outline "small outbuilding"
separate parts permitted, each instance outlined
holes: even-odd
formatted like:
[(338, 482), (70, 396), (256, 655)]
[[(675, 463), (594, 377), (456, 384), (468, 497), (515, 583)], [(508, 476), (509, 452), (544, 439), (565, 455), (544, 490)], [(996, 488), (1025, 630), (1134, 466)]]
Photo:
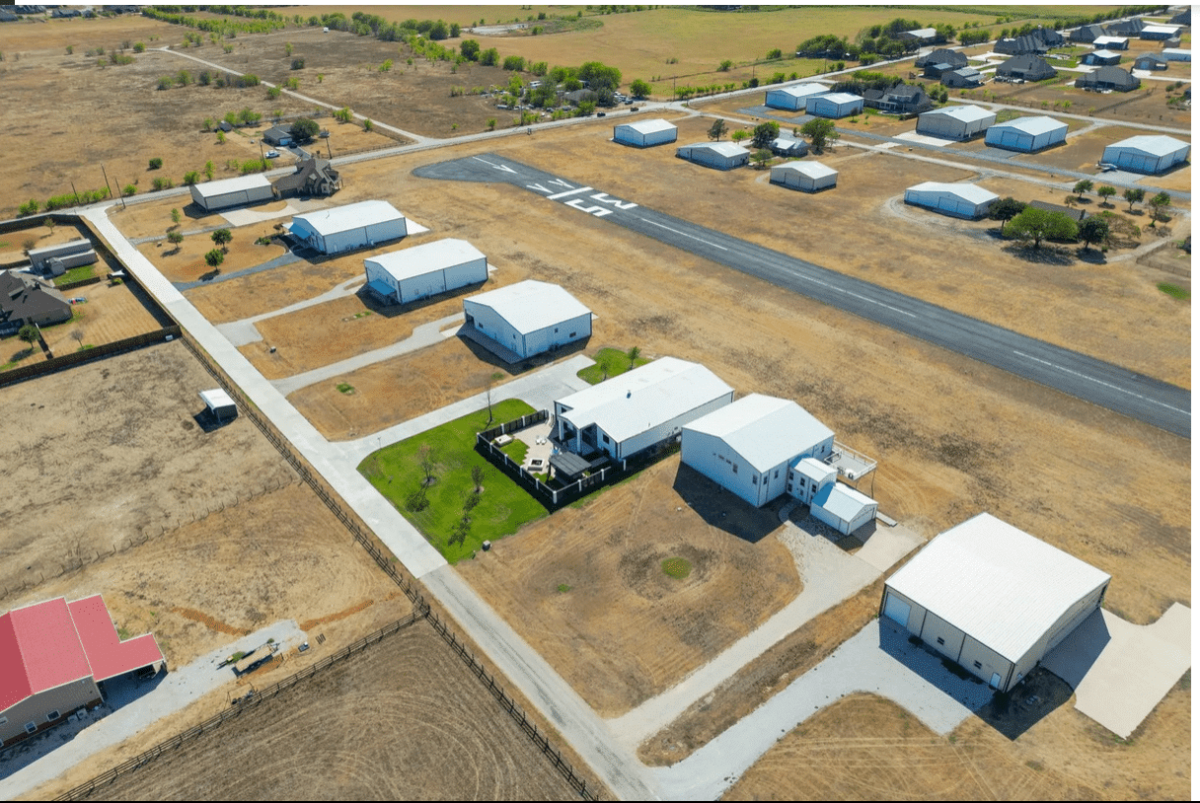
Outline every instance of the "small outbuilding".
[(1161, 54), (1166, 61), (1176, 61), (1190, 63), (1190, 49), (1172, 48), (1164, 48)]
[(371, 246), (407, 235), (407, 222), (405, 217), (387, 201), (369, 200), (343, 206), (297, 215), (284, 227), (298, 240), (324, 254), (334, 254), (357, 248)]
[(798, 139), (788, 136), (780, 136), (771, 141), (770, 148), (771, 152), (777, 156), (786, 157), (802, 157), (808, 154), (809, 148), (808, 143), (802, 139)]
[(1133, 64), (1135, 69), (1146, 71), (1157, 71), (1166, 70), (1168, 66), (1167, 60), (1163, 57), (1157, 54), (1151, 53), (1144, 53), (1135, 58)]
[(262, 172), (244, 176), (194, 184), (190, 188), (191, 195), (195, 204), (206, 211), (214, 211), (235, 206), (258, 203), (272, 200), (276, 195), (271, 181)]
[(987, 129), (985, 139), (986, 145), (1023, 152), (1035, 152), (1065, 142), (1068, 129), (1068, 124), (1046, 116), (1019, 117), (1002, 123), (995, 123)]
[(748, 164), (750, 153), (747, 149), (730, 142), (704, 142), (682, 146), (677, 149), (676, 156), (701, 165), (722, 170), (729, 170)]
[(830, 482), (816, 492), (810, 504), (810, 515), (844, 535), (851, 535), (875, 518), (879, 503), (844, 483)]
[(1101, 49), (1085, 54), (1082, 59), (1083, 64), (1091, 66), (1109, 66), (1119, 64), (1121, 60), (1121, 53), (1114, 51), (1105, 49)]
[(807, 100), (811, 98), (829, 94), (829, 88), (823, 84), (811, 82), (773, 88), (766, 92), (765, 105), (770, 108), (785, 110), (798, 111), (805, 109)]
[(770, 183), (808, 192), (814, 192), (835, 187), (837, 182), (838, 171), (819, 162), (813, 161), (805, 162), (789, 162), (771, 167)]
[(90, 240), (81, 238), (37, 249), (32, 249), (27, 252), (33, 271), (50, 276), (60, 276), (68, 269), (96, 263), (99, 259)]
[(881, 616), (921, 640), (927, 646), (1003, 693), (1015, 687), (1040, 661), (1100, 607), (1111, 579), (1110, 575), (984, 512), (937, 536), (886, 581), (880, 608)]
[(1167, 40), (1179, 36), (1180, 30), (1180, 26), (1168, 25), (1145, 25), (1138, 34), (1140, 39), (1155, 41)]
[(965, 53), (960, 51), (946, 48), (939, 48), (918, 56), (914, 63), (914, 67), (923, 68), (931, 65), (944, 64), (954, 69), (968, 66), (968, 59)]
[(592, 315), (590, 310), (560, 286), (535, 280), (527, 280), (464, 299), (463, 304), (465, 319), (464, 328), (480, 334), (497, 344), (515, 357), (514, 362), (590, 337), (592, 329)]
[(951, 216), (967, 219), (976, 219), (986, 215), (992, 204), (999, 199), (998, 195), (974, 184), (960, 183), (925, 182), (906, 189), (904, 199), (905, 203), (923, 207)]
[(288, 147), (295, 143), (294, 141), (290, 126), (275, 125), (263, 133), (262, 139), (269, 144), (282, 147)]
[(364, 260), (367, 291), (386, 304), (405, 304), (470, 285), (486, 282), (488, 275), (488, 265), (486, 256), (465, 240), (448, 238), (402, 250), (386, 253)]
[(919, 115), (916, 130), (917, 134), (928, 135), (958, 141), (968, 140), (986, 131), (996, 121), (996, 114), (986, 109), (972, 105), (947, 107), (926, 112)]
[(199, 395), (210, 413), (219, 424), (237, 418), (237, 405), (225, 390), (219, 388), (211, 390), (201, 391)]
[(1102, 161), (1132, 172), (1151, 174), (1161, 173), (1187, 161), (1190, 150), (1190, 144), (1166, 135), (1141, 135), (1128, 138), (1108, 146), (1104, 150)]
[(958, 69), (941, 73), (941, 83), (949, 88), (975, 88), (983, 85), (986, 80), (986, 76), (978, 70), (972, 67), (965, 67)]
[(677, 141), (677, 126), (663, 119), (649, 119), (622, 124), (614, 127), (613, 140), (618, 143), (638, 147), (648, 147)]
[(850, 93), (831, 93), (807, 99), (806, 110), (808, 114), (831, 119), (836, 119), (863, 112), (865, 104), (864, 98)]

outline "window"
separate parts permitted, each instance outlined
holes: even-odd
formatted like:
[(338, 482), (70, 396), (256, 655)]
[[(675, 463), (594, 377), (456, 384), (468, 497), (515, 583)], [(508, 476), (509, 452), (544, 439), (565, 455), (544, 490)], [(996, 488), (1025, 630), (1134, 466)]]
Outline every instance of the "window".
[(982, 665), (980, 661), (974, 661), (973, 664), (976, 669), (981, 669)]
[(800, 478), (799, 483), (801, 488), (807, 487), (806, 486), (806, 482), (805, 478)]
[(774, 472), (773, 478), (777, 479), (779, 476), (779, 471), (777, 468)]
[(610, 443), (609, 437), (605, 434), (602, 434), (602, 442), (606, 444)]
[(571, 332), (570, 334), (569, 332), (569, 337), (573, 338), (576, 336), (576, 332)]
[(945, 643), (944, 638), (940, 637), (939, 636), (936, 640), (939, 645), (944, 645)]
[(738, 472), (738, 466), (737, 464), (733, 464), (733, 473), (737, 474)]
[(555, 326), (554, 333), (558, 333), (559, 330), (557, 326), (556, 328)]
[(36, 723), (31, 721), (25, 724), (24, 728), (28, 734), (32, 734), (37, 731), (37, 727)]
[(7, 725), (8, 721), (7, 717), (0, 717), (0, 726)]
[(752, 476), (752, 484), (757, 484), (758, 477), (759, 476), (756, 475)]
[(56, 720), (60, 717), (60, 713), (57, 709), (48, 713), (46, 718), (48, 722), (52, 722)]

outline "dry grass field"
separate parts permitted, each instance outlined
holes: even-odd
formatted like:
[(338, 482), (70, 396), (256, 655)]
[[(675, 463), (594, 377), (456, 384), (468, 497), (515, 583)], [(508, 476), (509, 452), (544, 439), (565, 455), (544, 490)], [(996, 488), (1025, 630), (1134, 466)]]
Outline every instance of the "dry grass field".
[[(191, 282), (214, 276), (217, 272), (207, 264), (204, 255), (218, 247), (211, 238), (211, 233), (186, 234), (180, 246), (175, 246), (164, 240), (141, 244), (138, 248), (141, 253), (156, 264), (167, 279), (173, 282)], [(269, 237), (276, 233), (277, 219), (250, 225), (237, 227), (228, 226), (233, 236), (218, 272), (225, 275), (256, 266), (287, 254), (287, 249), (276, 241), (268, 245), (261, 245), (256, 242), (260, 237)]]
[(244, 799), (247, 788), (267, 788), (278, 799), (344, 799), (562, 800), (578, 796), (446, 643), (428, 625), (419, 622), (296, 685), (244, 715), (96, 791), (90, 799), (120, 800), (133, 799)]
[[(774, 509), (757, 510), (728, 495), (718, 495), (714, 484), (672, 457), (653, 466), (634, 479), (603, 492), (579, 508), (568, 507), (495, 544), (490, 552), (456, 565), (466, 579), (574, 688), (603, 718), (617, 716), (666, 689), (747, 634), (796, 596), (801, 589), (792, 554), (772, 533), (781, 527)], [(666, 575), (662, 561), (680, 556), (691, 563), (691, 573), (683, 580)]]
[[(1166, 82), (1143, 80), (1141, 88), (1128, 93), (1114, 92), (1107, 94), (1091, 92), (1066, 85), (1076, 77), (1077, 73), (1061, 72), (1059, 79), (1051, 83), (1018, 85), (993, 82), (975, 93), (987, 92), (988, 99), (1000, 103), (1028, 107), (1031, 113), (1040, 114), (1053, 109), (1054, 105), (1063, 101), (1071, 101), (1070, 113), (1086, 115), (1118, 121), (1167, 126), (1186, 129), (1190, 128), (1190, 114), (1187, 110), (1166, 106)], [(964, 98), (971, 98), (973, 93), (967, 92)]]

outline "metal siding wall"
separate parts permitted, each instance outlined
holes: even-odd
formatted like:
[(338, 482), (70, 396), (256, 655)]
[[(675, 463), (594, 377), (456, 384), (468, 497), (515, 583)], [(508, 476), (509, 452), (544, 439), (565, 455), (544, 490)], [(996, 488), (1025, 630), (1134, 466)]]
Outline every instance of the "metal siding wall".
[(402, 302), (407, 303), (443, 292), (447, 289), (443, 271), (438, 270), (429, 273), (405, 279), (399, 283), (400, 297)]
[(924, 624), (924, 621), (928, 614), (926, 608), (904, 595), (885, 585), (885, 597), (888, 595), (894, 596), (910, 605), (910, 612), (906, 629), (911, 633), (919, 636)]
[(512, 337), (516, 333), (509, 324), (489, 307), (481, 305), (473, 305), (471, 313), (474, 319), (476, 329), (507, 348), (519, 353), (520, 345), (517, 338)]
[(683, 426), (712, 411), (720, 408), (732, 402), (732, 392), (730, 392), (647, 431), (628, 439), (620, 444), (619, 453), (622, 458), (627, 457), (666, 439)]
[[(999, 673), (1001, 680), (999, 691), (1006, 691), (1005, 684), (1013, 667), (1013, 663), (972, 637), (967, 636), (964, 640), (958, 663), (965, 669), (983, 680), (985, 684), (990, 683), (993, 673)], [(977, 669), (974, 665), (974, 661), (979, 661), (982, 666)], [(1015, 680), (1016, 672), (1011, 675)]]
[(677, 129), (668, 129), (661, 132), (656, 132), (649, 135), (645, 138), (646, 145), (658, 145), (677, 141)]
[(487, 282), (488, 270), (486, 256), (446, 268), (444, 272), (446, 290), (453, 290), (470, 284)]
[[(682, 461), (727, 490), (749, 503), (757, 506), (757, 493), (760, 487), (751, 483), (750, 478), (752, 471), (742, 458), (719, 438), (703, 433), (692, 431), (684, 431), (682, 441), (683, 449), (681, 457)], [(716, 454), (722, 454), (731, 461), (740, 465), (737, 475), (733, 473), (731, 463), (720, 460)]]
[[(953, 660), (957, 660), (965, 638), (965, 633), (929, 611), (925, 619), (921, 637), (931, 648)], [(945, 643), (940, 645), (937, 641), (939, 637), (943, 639)]]
[(101, 698), (99, 690), (90, 677), (81, 681), (77, 680), (65, 685), (39, 693), (9, 708), (3, 715), (9, 719), (7, 724), (0, 727), (0, 741), (6, 741), (25, 733), (24, 725), (32, 720), (40, 727), (46, 724), (46, 716), (55, 710), (59, 711), (61, 715), (66, 715)]

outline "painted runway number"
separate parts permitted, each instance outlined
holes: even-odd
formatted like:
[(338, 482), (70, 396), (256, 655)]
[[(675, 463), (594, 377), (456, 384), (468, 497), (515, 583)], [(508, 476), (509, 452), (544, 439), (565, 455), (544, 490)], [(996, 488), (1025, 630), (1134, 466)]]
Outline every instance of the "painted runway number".
[[(550, 187), (540, 183), (528, 184), (526, 188), (544, 193), (549, 200), (563, 200), (566, 205), (597, 217), (609, 216), (615, 210), (627, 210), (636, 208), (638, 204), (613, 198), (603, 192), (596, 192), (586, 198), (573, 196), (579, 196), (592, 190), (591, 186), (575, 187), (559, 178), (545, 183), (556, 186)], [(590, 206), (588, 202), (596, 202)]]

